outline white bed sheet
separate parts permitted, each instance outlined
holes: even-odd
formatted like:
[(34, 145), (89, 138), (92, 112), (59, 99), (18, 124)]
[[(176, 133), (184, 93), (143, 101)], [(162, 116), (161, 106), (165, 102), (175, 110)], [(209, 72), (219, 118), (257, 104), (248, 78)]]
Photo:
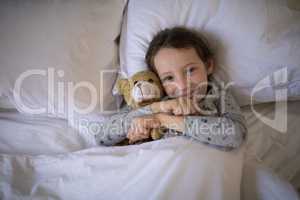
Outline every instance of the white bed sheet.
[(165, 140), (157, 141), (136, 146), (112, 147), (98, 147), (65, 154), (55, 155), (26, 156), (14, 155), (0, 155), (0, 198), (5, 199), (46, 199), (47, 197), (55, 199), (134, 199), (224, 199), (232, 200), (239, 199), (243, 156), (242, 151), (234, 151), (229, 153), (223, 152), (183, 138), (172, 138)]
[(48, 154), (53, 154), (70, 152), (95, 146), (94, 140), (88, 135), (81, 134), (68, 126), (68, 122), (63, 119), (29, 115), (24, 115), (12, 110), (13, 111), (0, 112), (0, 152), (7, 154), (25, 154), (29, 155)]
[(50, 118), (34, 118), (10, 112), (0, 114), (0, 199), (44, 199), (48, 198), (57, 199), (231, 199), (249, 199), (255, 197), (262, 199), (298, 199), (297, 195), (290, 184), (274, 175), (267, 169), (258, 170), (254, 167), (243, 167), (244, 153), (244, 148), (230, 152), (224, 152), (193, 141), (180, 137), (146, 143), (141, 145), (118, 147), (97, 147), (92, 141), (90, 136), (80, 134), (68, 127), (66, 121)]

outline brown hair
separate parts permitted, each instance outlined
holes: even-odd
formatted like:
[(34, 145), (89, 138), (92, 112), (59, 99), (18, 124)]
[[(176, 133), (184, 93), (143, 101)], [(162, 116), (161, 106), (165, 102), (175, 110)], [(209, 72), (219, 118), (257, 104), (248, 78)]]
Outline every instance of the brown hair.
[(147, 65), (151, 69), (155, 71), (154, 58), (160, 49), (165, 48), (194, 48), (201, 59), (204, 63), (208, 61), (208, 59), (212, 58), (213, 54), (209, 48), (208, 43), (204, 37), (194, 30), (185, 28), (186, 27), (182, 27), (176, 26), (178, 27), (169, 28), (162, 30), (156, 34), (150, 43), (145, 57)]

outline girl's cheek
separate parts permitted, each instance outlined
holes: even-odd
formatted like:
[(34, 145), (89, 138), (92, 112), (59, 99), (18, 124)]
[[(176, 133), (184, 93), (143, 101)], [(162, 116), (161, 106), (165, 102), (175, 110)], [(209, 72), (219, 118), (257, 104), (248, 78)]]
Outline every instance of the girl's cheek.
[(204, 76), (199, 76), (197, 77), (193, 77), (192, 81), (191, 82), (192, 88), (200, 92), (201, 93), (206, 93), (207, 87), (207, 78)]
[(192, 78), (192, 83), (197, 84), (201, 84), (207, 82), (207, 78), (205, 73), (205, 75), (203, 74), (195, 74)]
[(164, 89), (168, 96), (173, 96), (175, 93), (175, 88), (171, 85), (166, 85), (165, 84)]

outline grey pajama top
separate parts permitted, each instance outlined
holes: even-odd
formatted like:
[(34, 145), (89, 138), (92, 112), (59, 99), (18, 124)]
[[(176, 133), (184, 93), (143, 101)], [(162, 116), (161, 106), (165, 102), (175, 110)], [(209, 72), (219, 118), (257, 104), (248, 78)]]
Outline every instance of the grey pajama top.
[[(241, 112), (238, 104), (228, 89), (226, 90), (222, 89), (216, 80), (212, 76), (209, 79), (209, 84), (214, 86), (209, 89), (205, 98), (198, 103), (199, 107), (204, 111), (204, 115), (184, 116), (184, 121), (185, 127), (182, 135), (210, 145), (227, 149), (236, 148), (240, 146), (246, 136), (247, 130), (245, 120)], [(116, 144), (125, 139), (133, 118), (145, 115), (153, 114), (149, 106), (133, 110), (128, 107), (124, 107), (120, 112), (109, 117), (103, 122), (101, 124), (101, 130), (95, 137), (98, 144), (108, 146)], [(177, 135), (179, 133), (173, 130), (169, 130), (164, 134), (164, 138)]]

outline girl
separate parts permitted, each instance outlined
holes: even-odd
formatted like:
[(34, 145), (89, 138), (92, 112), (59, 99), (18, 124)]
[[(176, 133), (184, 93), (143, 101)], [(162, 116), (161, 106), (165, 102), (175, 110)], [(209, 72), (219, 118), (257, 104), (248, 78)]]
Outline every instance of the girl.
[(101, 133), (96, 135), (96, 139), (100, 144), (111, 145), (118, 143), (127, 137), (131, 143), (149, 138), (151, 129), (161, 127), (166, 127), (169, 131), (165, 135), (181, 135), (192, 138), (205, 143), (224, 148), (236, 148), (240, 146), (245, 136), (247, 131), (244, 119), (239, 107), (235, 100), (228, 90), (220, 85), (212, 75), (214, 70), (213, 56), (207, 44), (199, 34), (191, 30), (181, 27), (174, 27), (174, 28), (162, 30), (154, 37), (149, 46), (146, 56), (146, 62), (151, 69), (156, 72), (161, 81), (168, 99), (163, 101), (154, 103), (150, 105), (134, 111), (125, 108), (121, 113), (113, 116), (104, 123)]

